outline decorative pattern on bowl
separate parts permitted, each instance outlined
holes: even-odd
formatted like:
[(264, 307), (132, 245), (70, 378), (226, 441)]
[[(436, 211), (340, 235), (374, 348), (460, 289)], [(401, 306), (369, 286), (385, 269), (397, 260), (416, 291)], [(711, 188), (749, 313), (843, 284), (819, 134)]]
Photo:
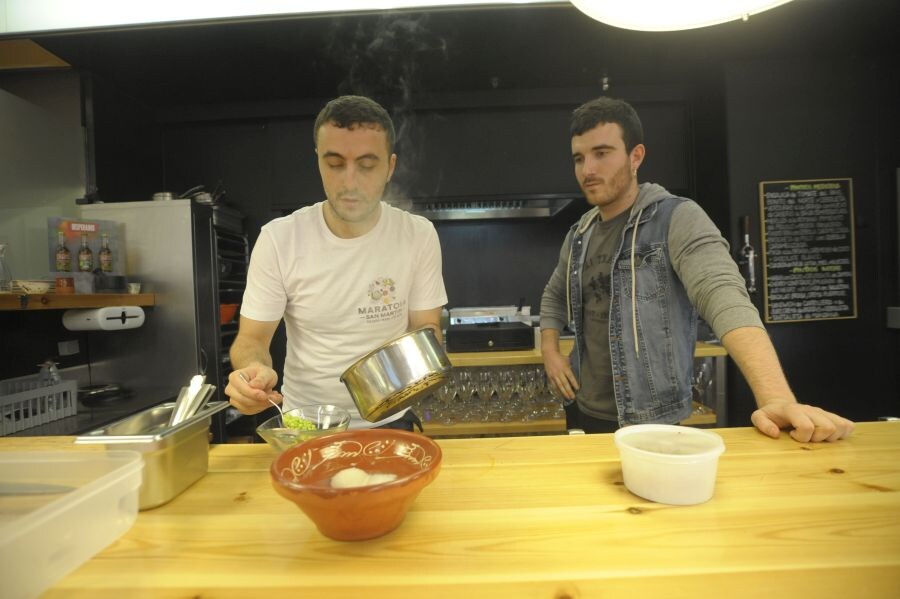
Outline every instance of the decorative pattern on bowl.
[(403, 440), (390, 440), (379, 440), (364, 444), (354, 440), (338, 441), (322, 448), (315, 452), (310, 448), (292, 459), (288, 468), (284, 468), (281, 473), (284, 478), (296, 483), (301, 481), (302, 477), (333, 460), (369, 456), (373, 463), (377, 464), (387, 460), (404, 460), (416, 466), (422, 470), (428, 469), (434, 457), (420, 444)]

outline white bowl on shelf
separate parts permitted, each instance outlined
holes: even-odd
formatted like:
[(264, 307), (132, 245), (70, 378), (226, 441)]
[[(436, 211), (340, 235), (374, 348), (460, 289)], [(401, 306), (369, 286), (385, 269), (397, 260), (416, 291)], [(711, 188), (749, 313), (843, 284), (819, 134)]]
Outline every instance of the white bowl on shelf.
[(13, 288), (17, 287), (26, 293), (31, 294), (42, 294), (46, 293), (50, 290), (51, 284), (49, 281), (37, 280), (13, 280)]

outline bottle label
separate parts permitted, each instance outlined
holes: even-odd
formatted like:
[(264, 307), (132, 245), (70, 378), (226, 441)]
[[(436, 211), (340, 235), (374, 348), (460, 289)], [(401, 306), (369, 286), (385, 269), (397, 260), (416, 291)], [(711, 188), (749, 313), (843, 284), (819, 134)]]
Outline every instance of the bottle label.
[(101, 251), (100, 258), (100, 267), (103, 272), (112, 272), (112, 267), (113, 263), (112, 256), (111, 252), (105, 252), (105, 253)]
[(89, 249), (88, 251), (81, 251), (79, 254), (79, 258), (78, 263), (79, 267), (79, 271), (85, 272), (89, 272), (93, 270), (93, 256)]
[(69, 272), (71, 269), (71, 255), (68, 251), (59, 250), (56, 254), (56, 270), (63, 272)]

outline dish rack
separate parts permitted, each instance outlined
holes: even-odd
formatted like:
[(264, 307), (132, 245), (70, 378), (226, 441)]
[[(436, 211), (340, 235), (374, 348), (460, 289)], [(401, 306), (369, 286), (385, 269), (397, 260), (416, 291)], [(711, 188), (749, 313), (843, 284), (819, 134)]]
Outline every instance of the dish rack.
[(39, 374), (9, 379), (0, 381), (0, 437), (77, 414), (77, 381), (70, 380), (51, 381)]

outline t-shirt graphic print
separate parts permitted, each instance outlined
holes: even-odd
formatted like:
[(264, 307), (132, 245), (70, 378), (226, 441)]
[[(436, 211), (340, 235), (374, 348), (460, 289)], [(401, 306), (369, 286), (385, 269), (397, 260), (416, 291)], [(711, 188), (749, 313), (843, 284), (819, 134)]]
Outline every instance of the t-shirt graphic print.
[(379, 276), (368, 285), (367, 304), (358, 308), (358, 315), (367, 323), (388, 321), (401, 318), (406, 314), (405, 309), (407, 303), (405, 299), (398, 299), (397, 288), (394, 278), (387, 276)]

